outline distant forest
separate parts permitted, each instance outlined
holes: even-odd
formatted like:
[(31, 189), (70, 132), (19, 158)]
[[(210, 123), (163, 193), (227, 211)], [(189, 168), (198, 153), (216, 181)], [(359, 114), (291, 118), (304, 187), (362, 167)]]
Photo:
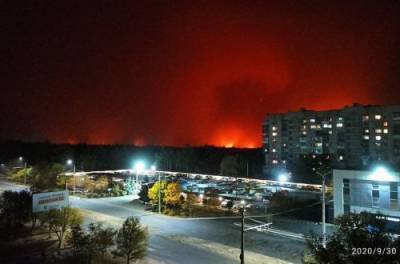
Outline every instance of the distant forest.
[[(45, 142), (38, 142), (4, 141), (0, 143), (0, 163), (20, 162), (21, 167), (26, 160), (28, 167), (43, 162), (51, 162), (65, 164), (68, 159), (72, 159), (75, 163), (77, 171), (124, 169), (133, 168), (133, 165), (136, 160), (143, 160), (148, 166), (152, 165), (156, 165), (158, 170), (162, 170), (211, 174), (221, 174), (221, 162), (225, 159), (235, 160), (235, 173), (239, 176), (245, 177), (247, 174), (252, 178), (262, 178), (264, 159), (262, 149), (223, 148), (210, 146), (192, 147), (194, 146), (178, 147), (150, 146), (117, 145), (57, 144)], [(18, 160), (19, 157), (23, 157), (23, 162)]]

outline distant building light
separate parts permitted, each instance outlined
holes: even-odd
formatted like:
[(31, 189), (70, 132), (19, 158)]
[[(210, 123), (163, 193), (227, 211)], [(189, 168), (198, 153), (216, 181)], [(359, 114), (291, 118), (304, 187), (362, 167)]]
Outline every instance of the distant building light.
[(272, 130), (275, 131), (278, 129), (274, 126), (272, 126)]
[(274, 164), (278, 164), (278, 161), (276, 160), (272, 160), (273, 165)]
[(386, 121), (382, 124), (386, 127), (388, 126), (388, 122)]
[(278, 133), (277, 132), (273, 132), (272, 135), (273, 137), (274, 135), (274, 137), (278, 135)]
[(364, 135), (363, 138), (365, 140), (369, 140), (369, 135)]
[(388, 134), (388, 129), (383, 129), (383, 133), (385, 134)]
[(365, 115), (362, 117), (362, 121), (365, 122), (369, 121), (369, 115)]
[(272, 152), (274, 152), (275, 154), (276, 150), (275, 147), (274, 149), (273, 147)]
[(380, 141), (382, 138), (382, 136), (378, 135), (374, 138), (378, 141)]
[(379, 134), (382, 133), (382, 129), (377, 129), (376, 128), (375, 133)]
[(316, 120), (314, 119), (310, 119), (311, 124), (312, 123), (315, 123)]
[(340, 162), (341, 161), (345, 158), (341, 155), (339, 157)]
[(380, 115), (375, 115), (375, 120), (381, 120), (382, 116)]
[(336, 126), (339, 127), (343, 127), (343, 123), (337, 123)]
[(369, 129), (365, 129), (364, 132), (368, 134), (369, 133)]
[(306, 131), (302, 131), (303, 136), (304, 135), (307, 135), (307, 132)]

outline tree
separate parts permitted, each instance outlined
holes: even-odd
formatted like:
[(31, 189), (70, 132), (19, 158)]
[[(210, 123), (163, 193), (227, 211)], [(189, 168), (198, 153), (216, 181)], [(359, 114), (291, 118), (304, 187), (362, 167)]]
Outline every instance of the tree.
[(72, 246), (74, 255), (86, 263), (91, 263), (94, 256), (101, 256), (102, 260), (110, 247), (114, 245), (114, 239), (115, 233), (114, 229), (110, 228), (103, 228), (101, 224), (96, 224), (90, 223), (88, 229), (87, 233), (82, 229), (80, 225), (72, 226), (71, 231), (67, 237), (67, 242)]
[(76, 208), (65, 207), (61, 209), (53, 209), (47, 212), (47, 221), (49, 226), (49, 230), (55, 233), (57, 237), (58, 241), (58, 248), (61, 248), (64, 238), (66, 231), (74, 226), (79, 225), (83, 222), (83, 218), (82, 214), (80, 210)]
[(77, 257), (83, 258), (87, 257), (88, 251), (89, 241), (89, 237), (84, 231), (79, 224), (71, 227), (71, 230), (67, 237), (67, 243), (71, 245), (73, 250), (73, 254)]
[(28, 183), (30, 182), (30, 174), (32, 170), (32, 168), (25, 168), (21, 169), (16, 169), (10, 170), (9, 175), (10, 176), (8, 176), (11, 181), (15, 181), (17, 182), (24, 183), (26, 179), (27, 184)]
[(101, 193), (106, 191), (109, 185), (109, 180), (107, 176), (101, 176), (95, 180), (94, 185), (95, 192)]
[(57, 178), (64, 173), (64, 166), (60, 164), (54, 163), (41, 163), (38, 165), (33, 167), (32, 172), (31, 170), (32, 183), (34, 188), (42, 190), (53, 189), (57, 187)]
[(153, 186), (149, 189), (148, 193), (148, 197), (150, 200), (152, 204), (158, 204), (159, 198), (159, 192), (161, 195), (160, 200), (163, 201), (165, 193), (165, 188), (167, 183), (164, 181), (162, 181), (158, 182), (158, 181), (153, 184)]
[(234, 176), (239, 176), (239, 165), (236, 157), (232, 156), (227, 156), (225, 157), (224, 157), (220, 164), (220, 174), (223, 175), (227, 176), (231, 176), (236, 177)]
[(125, 191), (129, 194), (133, 194), (135, 192), (136, 188), (135, 183), (132, 177), (127, 177), (125, 181), (124, 188)]
[(352, 214), (344, 215), (336, 219), (336, 223), (339, 227), (327, 241), (326, 248), (323, 247), (321, 237), (311, 234), (307, 239), (307, 247), (311, 254), (305, 261), (308, 263), (344, 263), (363, 263), (367, 264), (371, 263), (393, 263), (399, 256), (395, 254), (359, 254), (354, 250), (361, 249), (376, 249), (399, 248), (400, 242), (400, 238), (395, 239), (386, 232), (385, 228), (387, 221), (372, 214), (364, 212), (360, 214)]
[(148, 184), (142, 184), (141, 189), (138, 195), (139, 195), (139, 199), (145, 203), (149, 202), (150, 200), (148, 196), (149, 190), (150, 189), (152, 185)]
[(145, 256), (147, 250), (148, 240), (148, 231), (140, 225), (139, 219), (134, 217), (129, 217), (124, 221), (122, 228), (118, 231), (116, 239), (116, 245), (117, 249), (113, 253), (114, 255), (125, 258), (127, 264), (128, 264), (132, 261), (135, 261), (141, 259)]
[(94, 250), (94, 252), (100, 252), (103, 258), (108, 249), (109, 248), (114, 245), (114, 242), (115, 230), (111, 228), (103, 228), (102, 224), (95, 224), (91, 223), (89, 226), (89, 233), (90, 241)]
[(0, 228), (7, 234), (13, 234), (17, 231), (19, 226), (20, 226), (29, 220), (31, 215), (32, 197), (30, 193), (24, 190), (20, 192), (5, 191), (1, 194), (0, 199), (0, 221), (1, 225)]
[(167, 184), (167, 187), (165, 191), (165, 195), (163, 201), (168, 205), (171, 207), (179, 207), (179, 206), (181, 202), (180, 198), (182, 190), (182, 189), (179, 182), (171, 182)]

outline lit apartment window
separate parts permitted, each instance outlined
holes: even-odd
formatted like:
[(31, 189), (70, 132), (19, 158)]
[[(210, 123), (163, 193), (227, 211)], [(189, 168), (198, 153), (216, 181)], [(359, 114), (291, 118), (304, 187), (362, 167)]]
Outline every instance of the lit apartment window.
[(381, 120), (382, 116), (380, 115), (375, 115), (375, 120)]
[(376, 128), (375, 133), (380, 134), (382, 133), (382, 129), (377, 129)]
[(339, 127), (343, 127), (343, 123), (337, 123), (336, 126)]
[(276, 160), (272, 160), (273, 165), (274, 164), (278, 164), (278, 161)]
[(303, 136), (304, 135), (307, 135), (307, 132), (306, 131), (302, 131)]
[(379, 141), (382, 139), (382, 136), (375, 136), (375, 138), (378, 142)]
[(385, 134), (388, 134), (388, 129), (383, 129), (383, 133)]
[(363, 138), (365, 140), (369, 140), (369, 135), (364, 135)]
[(386, 127), (388, 126), (388, 122), (386, 121), (382, 124)]
[(303, 125), (303, 129), (306, 129), (308, 127), (305, 125)]
[(369, 129), (365, 129), (364, 132), (368, 134), (369, 133)]
[(285, 142), (283, 145), (284, 148), (288, 146), (287, 145)]
[(274, 135), (274, 137), (278, 135), (278, 133), (277, 132), (273, 132), (272, 135), (273, 137)]
[(275, 131), (276, 131), (277, 128), (274, 126), (272, 126), (272, 130)]
[(329, 130), (329, 134), (332, 135), (332, 130)]
[(310, 125), (311, 130), (312, 129), (316, 129), (318, 127), (315, 125)]
[(369, 116), (368, 115), (364, 115), (362, 118), (363, 123), (364, 122), (368, 122), (369, 118)]
[(311, 124), (312, 123), (315, 123), (316, 120), (314, 119), (310, 119)]
[(307, 120), (305, 119), (303, 119), (303, 123), (307, 123)]
[(274, 149), (273, 147), (272, 152), (274, 152), (275, 154), (276, 150), (275, 147)]
[(343, 121), (343, 117), (338, 117), (338, 121)]
[(341, 161), (345, 158), (341, 155), (339, 157), (340, 162)]
[(319, 142), (317, 144), (316, 142), (316, 147), (322, 147), (323, 144)]
[(282, 163), (285, 164), (286, 164), (286, 160), (283, 160)]

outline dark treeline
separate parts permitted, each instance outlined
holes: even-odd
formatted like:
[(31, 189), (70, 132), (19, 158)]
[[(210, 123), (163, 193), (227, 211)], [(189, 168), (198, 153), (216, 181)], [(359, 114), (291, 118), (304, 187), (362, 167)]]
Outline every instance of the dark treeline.
[[(135, 160), (142, 160), (146, 162), (147, 166), (156, 165), (158, 170), (164, 170), (212, 174), (220, 174), (221, 170), (221, 162), (224, 158), (231, 157), (235, 157), (237, 164), (237, 175), (241, 176), (258, 177), (262, 176), (263, 159), (262, 150), (258, 149), (222, 148), (210, 146), (192, 147), (193, 146), (179, 147), (145, 146), (119, 145), (56, 144), (45, 142), (36, 142), (4, 141), (0, 143), (0, 163), (13, 162), (23, 167), (25, 160), (29, 166), (44, 162), (52, 162), (66, 164), (67, 159), (72, 159), (75, 163), (76, 171), (85, 170), (127, 169), (133, 168)], [(18, 160), (19, 157), (23, 157), (23, 161)]]

